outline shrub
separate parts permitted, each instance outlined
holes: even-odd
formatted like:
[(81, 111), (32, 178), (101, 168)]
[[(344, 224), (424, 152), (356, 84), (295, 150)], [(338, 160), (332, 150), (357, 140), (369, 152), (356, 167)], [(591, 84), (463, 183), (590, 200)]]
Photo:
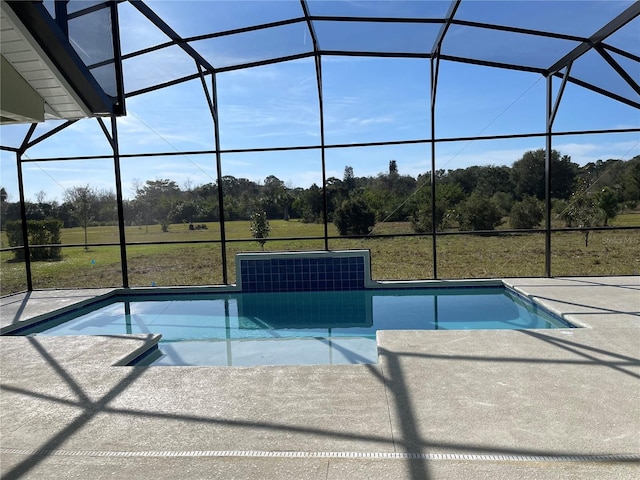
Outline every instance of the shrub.
[[(432, 222), (430, 205), (429, 204), (424, 207), (419, 209), (413, 214), (410, 217), (411, 226), (416, 233), (432, 233)], [(445, 224), (446, 212), (443, 203), (445, 203), (436, 201), (436, 228), (441, 229), (446, 226)]]
[[(465, 197), (464, 192), (460, 186), (456, 184), (436, 184), (435, 221), (436, 230), (444, 230), (450, 227), (452, 223), (456, 221), (457, 214), (456, 210)], [(411, 213), (408, 217), (415, 233), (429, 233), (432, 231), (431, 192), (427, 185), (420, 189), (406, 202)]]
[(530, 229), (538, 226), (544, 217), (544, 210), (542, 202), (531, 196), (525, 196), (522, 201), (516, 203), (512, 206), (509, 219), (512, 228), (517, 229)]
[(334, 212), (334, 223), (339, 231), (340, 235), (367, 235), (375, 224), (375, 214), (362, 199), (357, 198), (353, 198), (344, 201)]
[(251, 215), (250, 220), (250, 230), (252, 235), (261, 246), (264, 251), (264, 244), (266, 243), (266, 239), (269, 235), (271, 228), (269, 222), (267, 218), (266, 212), (256, 212)]
[[(27, 232), (29, 245), (55, 245), (61, 243), (60, 231), (63, 225), (62, 221), (55, 219), (47, 219), (43, 220), (27, 220)], [(58, 260), (62, 258), (61, 248), (54, 246), (49, 246), (40, 248), (30, 248), (30, 260), (34, 261), (43, 260)], [(6, 223), (6, 231), (9, 246), (15, 247), (23, 245), (22, 221), (10, 221)], [(24, 261), (24, 249), (19, 249), (14, 251), (14, 258), (18, 261)]]
[[(595, 195), (590, 194), (586, 189), (581, 192), (574, 192), (570, 197), (567, 208), (564, 210), (563, 217), (567, 226), (571, 227), (573, 226), (581, 228), (585, 228), (604, 225), (606, 220), (606, 214), (598, 207)], [(589, 230), (582, 231), (585, 242), (585, 247), (588, 247), (589, 235)]]
[(603, 214), (604, 220), (604, 225), (608, 226), (608, 220), (615, 217), (620, 209), (620, 197), (618, 192), (614, 189), (609, 187), (605, 187), (597, 194), (596, 198), (597, 204)]
[(459, 226), (460, 230), (493, 230), (496, 226), (500, 225), (502, 216), (498, 208), (489, 196), (474, 193), (460, 205), (459, 220)]
[(513, 196), (511, 194), (504, 192), (497, 192), (492, 196), (492, 200), (499, 209), (503, 217), (504, 216), (508, 216), (513, 206), (514, 202)]

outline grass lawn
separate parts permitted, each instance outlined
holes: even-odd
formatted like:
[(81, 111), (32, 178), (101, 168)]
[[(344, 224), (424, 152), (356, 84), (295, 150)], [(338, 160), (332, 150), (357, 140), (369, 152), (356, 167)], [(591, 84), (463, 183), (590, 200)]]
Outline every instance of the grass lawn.
[[(189, 230), (186, 224), (171, 225), (168, 232), (162, 232), (159, 225), (126, 227), (128, 272), (130, 286), (150, 286), (222, 284), (221, 243), (167, 244), (176, 241), (220, 241), (220, 231), (218, 223), (209, 223), (206, 230)], [(444, 279), (544, 276), (544, 234), (533, 234), (473, 235), (444, 235), (438, 237), (438, 277)], [(554, 233), (552, 237), (552, 274), (556, 276), (579, 275), (624, 275), (640, 273), (640, 240), (637, 230), (613, 232), (594, 232), (590, 234), (588, 248), (584, 244), (584, 238), (581, 232)], [(122, 270), (119, 245), (102, 247), (64, 247), (61, 261), (31, 263), (34, 288), (71, 288), (122, 286)], [(395, 237), (397, 238), (337, 239), (329, 241), (329, 249), (370, 249), (373, 279), (433, 279), (432, 241), (430, 237)], [(272, 220), (270, 239), (264, 246), (264, 251), (324, 250), (324, 239), (275, 240), (284, 237), (323, 237), (324, 225), (295, 221)], [(248, 221), (226, 222), (226, 253), (229, 282), (235, 282), (235, 253), (243, 251), (261, 251), (260, 245), (251, 238)], [(4, 295), (26, 289), (24, 263), (14, 261), (12, 252), (1, 252), (0, 257), (0, 293)], [(89, 227), (88, 243), (118, 243), (117, 227)], [(80, 227), (62, 230), (62, 245), (83, 244), (85, 234)], [(411, 229), (405, 222), (378, 224), (375, 229), (376, 234), (406, 233)], [(617, 216), (610, 225), (640, 226), (640, 211)], [(329, 236), (337, 236), (335, 225), (329, 224)], [(1, 246), (6, 246), (6, 237), (2, 231)], [(151, 245), (135, 245), (135, 243), (159, 242)]]

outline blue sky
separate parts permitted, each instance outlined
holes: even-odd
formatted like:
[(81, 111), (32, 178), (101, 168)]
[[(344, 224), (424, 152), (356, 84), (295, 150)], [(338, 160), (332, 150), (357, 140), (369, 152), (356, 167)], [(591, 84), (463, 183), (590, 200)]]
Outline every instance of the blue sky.
[[(349, 57), (323, 57), (322, 66), (326, 144), (405, 140), (430, 138), (429, 99), (429, 60)], [(289, 62), (217, 74), (221, 148), (226, 149), (319, 145), (320, 125), (314, 60), (308, 58)], [(435, 131), (438, 138), (541, 132), (545, 129), (545, 80), (540, 75), (443, 61), (440, 65)], [(214, 128), (199, 80), (127, 99), (127, 116), (118, 120), (121, 154), (214, 150)], [(163, 1), (149, 3), (182, 36), (288, 18), (300, 3), (276, 2), (277, 8), (257, 8), (252, 2), (219, 3)], [(291, 186), (308, 187), (311, 183), (322, 184), (319, 149), (283, 152), (223, 154), (223, 174), (260, 181), (272, 173)], [(33, 201), (41, 190), (50, 199), (62, 200), (66, 188), (89, 184), (99, 189), (115, 190), (113, 166), (111, 160), (26, 163), (24, 169), (26, 196)], [(640, 111), (569, 83), (553, 128), (557, 131), (593, 129), (640, 128)], [(415, 145), (326, 149), (327, 175), (341, 178), (346, 164), (352, 166), (356, 175), (373, 175), (387, 170), (390, 159), (396, 160), (401, 174), (417, 175), (431, 169), (429, 144)], [(215, 156), (182, 155), (148, 158), (122, 159), (123, 195), (132, 197), (136, 183), (163, 178), (174, 179), (182, 188), (216, 181)], [(239, 36), (224, 42), (204, 41), (194, 46), (216, 65), (255, 60), (271, 48), (288, 55), (311, 48), (301, 25), (295, 25), (275, 35)], [(437, 168), (451, 169), (477, 165), (510, 165), (526, 151), (545, 146), (542, 139), (438, 143)], [(130, 91), (197, 71), (193, 60), (176, 46), (124, 62), (125, 86)], [(607, 158), (629, 159), (640, 154), (640, 133), (557, 137), (553, 146), (580, 164)], [(82, 121), (27, 151), (27, 158), (109, 154), (109, 146), (95, 120)], [(123, 54), (167, 39), (125, 2), (120, 8)], [(598, 65), (599, 57), (586, 56), (574, 65), (575, 72), (594, 75), (598, 81), (613, 85), (617, 80)], [(13, 154), (1, 152), (1, 183), (16, 201), (17, 183)], [(488, 15), (478, 2), (463, 3), (462, 17), (474, 15), (495, 16), (479, 20), (507, 23), (511, 6)], [(576, 29), (583, 28), (588, 19), (619, 2), (587, 2), (595, 12), (576, 12)], [(2, 126), (2, 144), (16, 146), (26, 131), (27, 126)], [(363, 6), (384, 15), (387, 3), (342, 2), (338, 4), (347, 14)], [(527, 15), (517, 17), (523, 28), (541, 28), (540, 12), (529, 9)], [(532, 61), (547, 62), (561, 47), (547, 41)], [(462, 30), (448, 45), (452, 54), (474, 39)], [(426, 3), (410, 2), (397, 5), (395, 13), (425, 8)], [(628, 33), (622, 32), (615, 41), (628, 46), (639, 23), (635, 23)], [(511, 41), (511, 36), (488, 38), (484, 31), (478, 38), (484, 42)], [(36, 135), (61, 123), (48, 122), (39, 126)], [(311, 4), (319, 15), (333, 4)], [(531, 49), (525, 37), (514, 49)], [(374, 38), (384, 48), (384, 35)], [(547, 28), (559, 28), (555, 19)], [(362, 48), (356, 38), (352, 48)], [(571, 14), (567, 7), (558, 16)], [(626, 85), (615, 84), (619, 92)], [(441, 2), (432, 7), (442, 10)]]

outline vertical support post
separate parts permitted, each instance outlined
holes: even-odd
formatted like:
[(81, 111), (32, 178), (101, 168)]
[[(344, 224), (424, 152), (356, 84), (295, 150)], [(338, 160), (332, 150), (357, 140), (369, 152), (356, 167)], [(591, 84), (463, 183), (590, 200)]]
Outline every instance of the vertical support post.
[(28, 230), (26, 212), (22, 166), (22, 150), (16, 154), (17, 170), (20, 205), (20, 211), (22, 226), (22, 234), (24, 254), (25, 268), (27, 283), (27, 291), (33, 291), (32, 275), (30, 257), (30, 252), (28, 236)]
[(216, 164), (217, 174), (219, 213), (220, 217), (221, 251), (222, 262), (223, 284), (228, 284), (228, 271), (227, 266), (226, 243), (225, 221), (224, 210), (222, 170), (219, 134), (219, 123), (217, 91), (216, 76), (215, 72), (211, 72), (212, 84), (212, 104), (215, 140)]
[(29, 141), (31, 138), (37, 127), (37, 123), (32, 123), (29, 128), (25, 136), (19, 149), (16, 153), (16, 165), (18, 181), (20, 208), (20, 214), (22, 225), (22, 231), (25, 266), (25, 271), (27, 282), (27, 290), (32, 292), (33, 288), (31, 264), (30, 259), (30, 251), (28, 237), (28, 231), (24, 190), (24, 185), (22, 167), (22, 156), (29, 146)]
[(554, 112), (552, 100), (553, 93), (552, 90), (552, 74), (546, 77), (547, 84), (546, 93), (546, 115), (545, 154), (545, 214), (546, 218), (545, 227), (545, 275), (547, 278), (551, 277), (551, 174), (552, 134), (553, 112)]
[(121, 262), (122, 278), (123, 288), (129, 288), (128, 275), (128, 268), (126, 242), (124, 214), (122, 186), (119, 146), (117, 126), (117, 122), (116, 117), (111, 117), (111, 140), (113, 152), (116, 189), (117, 211)]
[(553, 100), (553, 93), (552, 84), (553, 74), (549, 73), (546, 78), (547, 82), (546, 99), (546, 129), (545, 138), (546, 142), (545, 149), (545, 209), (546, 215), (545, 238), (545, 277), (551, 277), (551, 201), (552, 157), (552, 132), (553, 126), (570, 73), (574, 61), (570, 61), (567, 65), (563, 77), (554, 105)]
[(320, 128), (321, 150), (323, 206), (324, 246), (325, 251), (329, 250), (328, 233), (328, 201), (326, 179), (325, 141), (324, 132), (324, 114), (323, 107), (321, 58), (318, 53), (320, 49), (314, 27), (310, 17), (308, 6), (306, 1), (302, 0), (300, 2), (306, 21), (308, 30), (312, 40), (313, 46), (317, 85), (318, 91)]
[(324, 249), (329, 251), (328, 234), (328, 202), (326, 178), (326, 169), (324, 123), (323, 98), (322, 91), (322, 80), (321, 59), (317, 54), (314, 58), (315, 58), (316, 73), (318, 89), (319, 107), (320, 130), (321, 150), (321, 159), (323, 194), (323, 213), (324, 235)]
[(435, 133), (435, 110), (437, 83), (439, 62), (439, 57), (432, 57), (430, 62), (431, 70), (431, 89), (430, 104), (431, 126), (431, 201), (432, 239), (433, 275), (434, 280), (438, 278), (437, 265), (437, 249), (436, 226), (436, 156)]

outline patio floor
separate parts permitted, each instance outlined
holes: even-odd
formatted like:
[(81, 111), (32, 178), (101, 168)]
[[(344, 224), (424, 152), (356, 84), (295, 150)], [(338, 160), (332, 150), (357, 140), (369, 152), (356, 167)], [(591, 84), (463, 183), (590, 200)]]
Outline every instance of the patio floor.
[[(401, 479), (419, 480), (445, 478), (536, 479), (559, 478), (640, 479), (640, 276), (595, 278), (509, 279), (505, 282), (582, 328), (551, 330), (378, 332), (379, 364), (373, 365), (258, 367), (114, 367), (157, 341), (157, 336), (87, 337), (0, 337), (0, 474), (2, 478), (271, 479)], [(109, 290), (41, 291), (1, 298), (2, 329), (51, 310), (73, 304)]]

